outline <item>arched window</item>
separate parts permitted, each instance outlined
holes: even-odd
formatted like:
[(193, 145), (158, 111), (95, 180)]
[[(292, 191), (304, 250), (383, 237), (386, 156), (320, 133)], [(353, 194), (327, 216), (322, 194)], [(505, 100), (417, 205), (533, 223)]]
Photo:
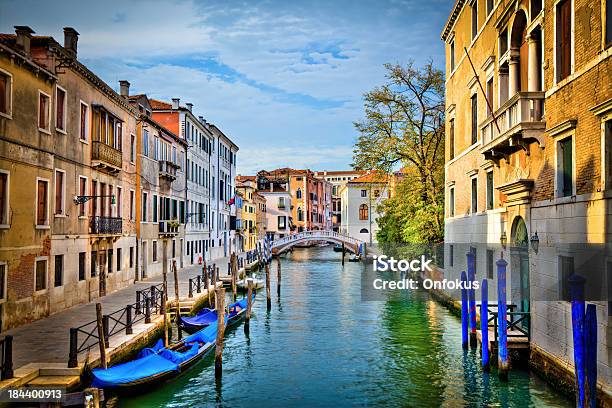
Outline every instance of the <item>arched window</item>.
[(360, 233), (367, 233), (369, 232), (368, 229), (364, 228), (363, 227), (360, 231)]
[(300, 188), (298, 188), (298, 190), (296, 192), (296, 197), (297, 199), (301, 199), (302, 197), (302, 192)]
[(303, 221), (303, 213), (301, 207), (298, 207), (297, 211), (297, 215), (298, 221)]
[(368, 218), (368, 207), (366, 204), (362, 204), (359, 208), (359, 219), (362, 220), (367, 220)]

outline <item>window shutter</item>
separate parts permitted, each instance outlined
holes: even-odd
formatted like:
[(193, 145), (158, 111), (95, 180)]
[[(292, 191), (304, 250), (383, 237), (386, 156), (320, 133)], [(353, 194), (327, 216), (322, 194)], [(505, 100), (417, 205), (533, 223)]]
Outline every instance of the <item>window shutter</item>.
[(8, 220), (5, 219), (5, 209), (8, 204), (7, 201), (8, 200), (7, 193), (7, 178), (8, 178), (6, 174), (0, 174), (0, 224), (7, 224)]
[(46, 196), (46, 189), (44, 181), (38, 181), (38, 192), (37, 197), (38, 195), (37, 210), (37, 225), (43, 225), (46, 220), (46, 206), (45, 204), (47, 199)]

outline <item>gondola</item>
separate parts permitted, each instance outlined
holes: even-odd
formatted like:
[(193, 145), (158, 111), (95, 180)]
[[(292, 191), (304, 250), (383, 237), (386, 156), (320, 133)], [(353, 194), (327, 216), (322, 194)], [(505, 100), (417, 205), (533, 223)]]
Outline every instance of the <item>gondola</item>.
[[(177, 324), (180, 329), (190, 334), (202, 329), (217, 321), (217, 312), (213, 309), (204, 308), (197, 315), (190, 317), (186, 317), (178, 316)], [(246, 311), (247, 301), (246, 297), (228, 306), (229, 311), (227, 317), (227, 324), (230, 326), (240, 321)], [(253, 300), (255, 296), (253, 293)]]
[(129, 391), (131, 392), (138, 389), (144, 389), (152, 384), (159, 383), (187, 370), (214, 348), (218, 323), (215, 321), (203, 330), (199, 331), (168, 347), (164, 347), (161, 339), (151, 348), (145, 348), (138, 355), (136, 359), (104, 369), (100, 368), (93, 369), (91, 373), (93, 378), (92, 387), (102, 388), (118, 392)]
[(343, 250), (343, 246), (339, 244), (335, 244), (333, 248), (333, 251), (336, 252), (342, 252)]

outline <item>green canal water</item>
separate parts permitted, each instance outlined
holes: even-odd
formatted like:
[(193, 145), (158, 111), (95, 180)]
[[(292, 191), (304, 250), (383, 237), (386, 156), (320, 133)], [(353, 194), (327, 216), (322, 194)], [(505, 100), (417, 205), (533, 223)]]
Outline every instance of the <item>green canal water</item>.
[(443, 307), (429, 299), (426, 293), (409, 293), (405, 298), (382, 301), (361, 301), (360, 275), (365, 266), (360, 263), (347, 263), (342, 267), (338, 254), (327, 248), (297, 249), (282, 261), (282, 291), (280, 300), (276, 295), (276, 263), (272, 264), (272, 310), (267, 313), (264, 290), (256, 298), (249, 337), (244, 334), (243, 324), (227, 333), (223, 358), (223, 378), (218, 384), (214, 380), (214, 352), (188, 372), (141, 395), (114, 397), (108, 402), (111, 407), (307, 407), (380, 406), (403, 407), (494, 407), (568, 407), (572, 404), (528, 371), (512, 370), (507, 384), (499, 383), (494, 368), (488, 376), (479, 367), (479, 353), (475, 351), (464, 352), (461, 348), (461, 322)]

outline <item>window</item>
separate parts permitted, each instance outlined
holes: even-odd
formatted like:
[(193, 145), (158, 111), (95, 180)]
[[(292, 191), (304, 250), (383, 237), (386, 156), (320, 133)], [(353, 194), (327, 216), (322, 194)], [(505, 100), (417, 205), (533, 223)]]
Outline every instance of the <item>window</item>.
[(450, 70), (452, 73), (455, 69), (455, 41), (453, 40), (450, 44)]
[(147, 129), (143, 130), (142, 150), (143, 155), (147, 157), (149, 156), (149, 134)]
[(64, 201), (65, 184), (64, 180), (65, 178), (65, 173), (60, 170), (56, 170), (55, 173), (55, 215), (62, 215), (65, 213), (64, 208), (65, 199)]
[(158, 257), (157, 250), (157, 241), (152, 241), (152, 260), (153, 262), (157, 262)]
[(368, 220), (368, 206), (365, 204), (361, 204), (359, 207), (359, 219), (362, 220)]
[(452, 159), (455, 157), (455, 120), (453, 117), (449, 122), (449, 158)]
[(562, 0), (557, 3), (556, 8), (556, 77), (557, 83), (571, 74), (572, 64), (571, 58), (572, 50), (572, 37), (571, 33), (572, 29), (572, 0)]
[[(79, 196), (83, 196), (87, 195), (86, 190), (87, 182), (87, 178), (83, 176), (79, 176)], [(79, 204), (79, 216), (82, 217), (86, 215), (86, 205), (84, 202), (83, 204)]]
[(279, 197), (278, 204), (278, 208), (280, 209), (284, 209), (285, 207), (285, 198), (283, 197)]
[(572, 137), (565, 138), (557, 143), (557, 157), (558, 175), (557, 179), (558, 185), (557, 192), (558, 190), (558, 196), (565, 197), (573, 195), (573, 148)]
[(141, 222), (147, 222), (148, 217), (147, 216), (148, 198), (148, 194), (145, 192), (143, 192), (142, 199), (142, 215)]
[(152, 203), (153, 209), (152, 207), (153, 217), (153, 222), (157, 222), (158, 220), (158, 200), (157, 195), (153, 195), (153, 199)]
[(9, 177), (9, 173), (0, 169), (0, 225), (8, 225), (9, 223)]
[(11, 106), (12, 100), (12, 76), (5, 72), (0, 70), (0, 113), (5, 115), (10, 116), (12, 112)]
[(135, 194), (134, 190), (130, 190), (130, 220), (133, 221), (135, 220)]
[(486, 196), (487, 202), (486, 209), (489, 210), (493, 209), (494, 203), (494, 193), (493, 176), (493, 172), (491, 171), (486, 173)]
[(37, 259), (35, 262), (35, 291), (39, 291), (47, 289), (47, 259)]
[(117, 187), (117, 195), (116, 200), (117, 216), (118, 218), (122, 218), (122, 187), (118, 186)]
[(449, 215), (450, 217), (454, 217), (455, 215), (455, 188), (453, 187), (452, 186), (449, 190)]
[(494, 251), (489, 249), (487, 249), (487, 278), (489, 279), (493, 279), (494, 277)]
[(159, 160), (159, 145), (160, 143), (159, 138), (158, 136), (154, 136), (154, 148), (153, 157), (155, 160)]
[(46, 94), (39, 90), (39, 96), (38, 119), (38, 126), (40, 130), (50, 131), (50, 125), (49, 121), (50, 113), (50, 97)]
[(478, 200), (477, 181), (477, 177), (473, 177), (471, 180), (471, 213), (476, 213), (478, 210)]
[(113, 249), (109, 249), (107, 252), (107, 257), (108, 273), (112, 273), (113, 271)]
[(67, 104), (66, 91), (58, 86), (56, 86), (56, 129), (64, 133), (65, 133), (66, 129), (66, 111), (67, 113), (66, 104)]
[(361, 197), (367, 197), (367, 190), (363, 189), (362, 189), (360, 193)]
[(302, 207), (298, 207), (297, 214), (298, 221), (304, 221), (304, 217), (303, 212), (301, 208)]
[(129, 268), (133, 268), (134, 266), (134, 247), (130, 247), (129, 250)]
[(471, 96), (471, 144), (477, 143), (478, 137), (478, 123), (477, 100), (477, 95), (476, 93)]
[(37, 179), (37, 196), (36, 219), (36, 223), (38, 226), (47, 225), (48, 223), (48, 181)]
[(85, 280), (85, 272), (86, 254), (85, 252), (81, 252), (79, 253), (78, 262), (78, 280), (80, 281)]
[(380, 190), (376, 189), (374, 191), (374, 198), (379, 198), (380, 196)]
[(0, 300), (6, 300), (6, 294), (7, 274), (7, 264), (5, 263), (1, 263), (0, 266)]
[(130, 162), (134, 163), (135, 161), (135, 153), (136, 149), (135, 144), (135, 137), (132, 133), (130, 136)]
[(63, 285), (63, 255), (55, 255), (54, 283), (54, 287), (59, 287)]
[(558, 260), (559, 270), (559, 294), (562, 300), (569, 301), (570, 299), (569, 282), (568, 280), (571, 275), (574, 274), (574, 258), (569, 256), (559, 256)]
[(172, 240), (172, 256), (170, 257), (175, 258), (176, 256), (176, 241), (174, 240)]
[(278, 229), (285, 229), (286, 227), (286, 216), (278, 216)]
[(478, 32), (478, 0), (474, 0), (471, 6), (471, 36), (472, 40), (475, 38)]
[(605, 9), (605, 47), (612, 45), (612, 0), (606, 0)]
[(490, 116), (492, 113), (491, 107), (493, 106), (493, 79), (492, 77), (486, 82), (487, 110), (487, 116)]
[(367, 233), (365, 234), (369, 233), (368, 229), (364, 228), (363, 228), (358, 232), (363, 233)]
[(494, 0), (486, 0), (486, 5), (487, 9), (486, 10), (487, 16), (492, 12), (494, 4)]
[[(604, 171), (604, 181), (606, 190), (612, 189), (612, 118), (604, 123), (605, 154), (604, 159), (605, 170)], [(612, 0), (608, 1), (612, 4)]]
[(90, 268), (90, 275), (91, 277), (95, 277), (97, 273), (97, 253), (96, 251), (92, 251), (91, 253)]
[(81, 101), (80, 106), (80, 127), (79, 134), (80, 140), (84, 141), (88, 141), (89, 128), (88, 105)]

